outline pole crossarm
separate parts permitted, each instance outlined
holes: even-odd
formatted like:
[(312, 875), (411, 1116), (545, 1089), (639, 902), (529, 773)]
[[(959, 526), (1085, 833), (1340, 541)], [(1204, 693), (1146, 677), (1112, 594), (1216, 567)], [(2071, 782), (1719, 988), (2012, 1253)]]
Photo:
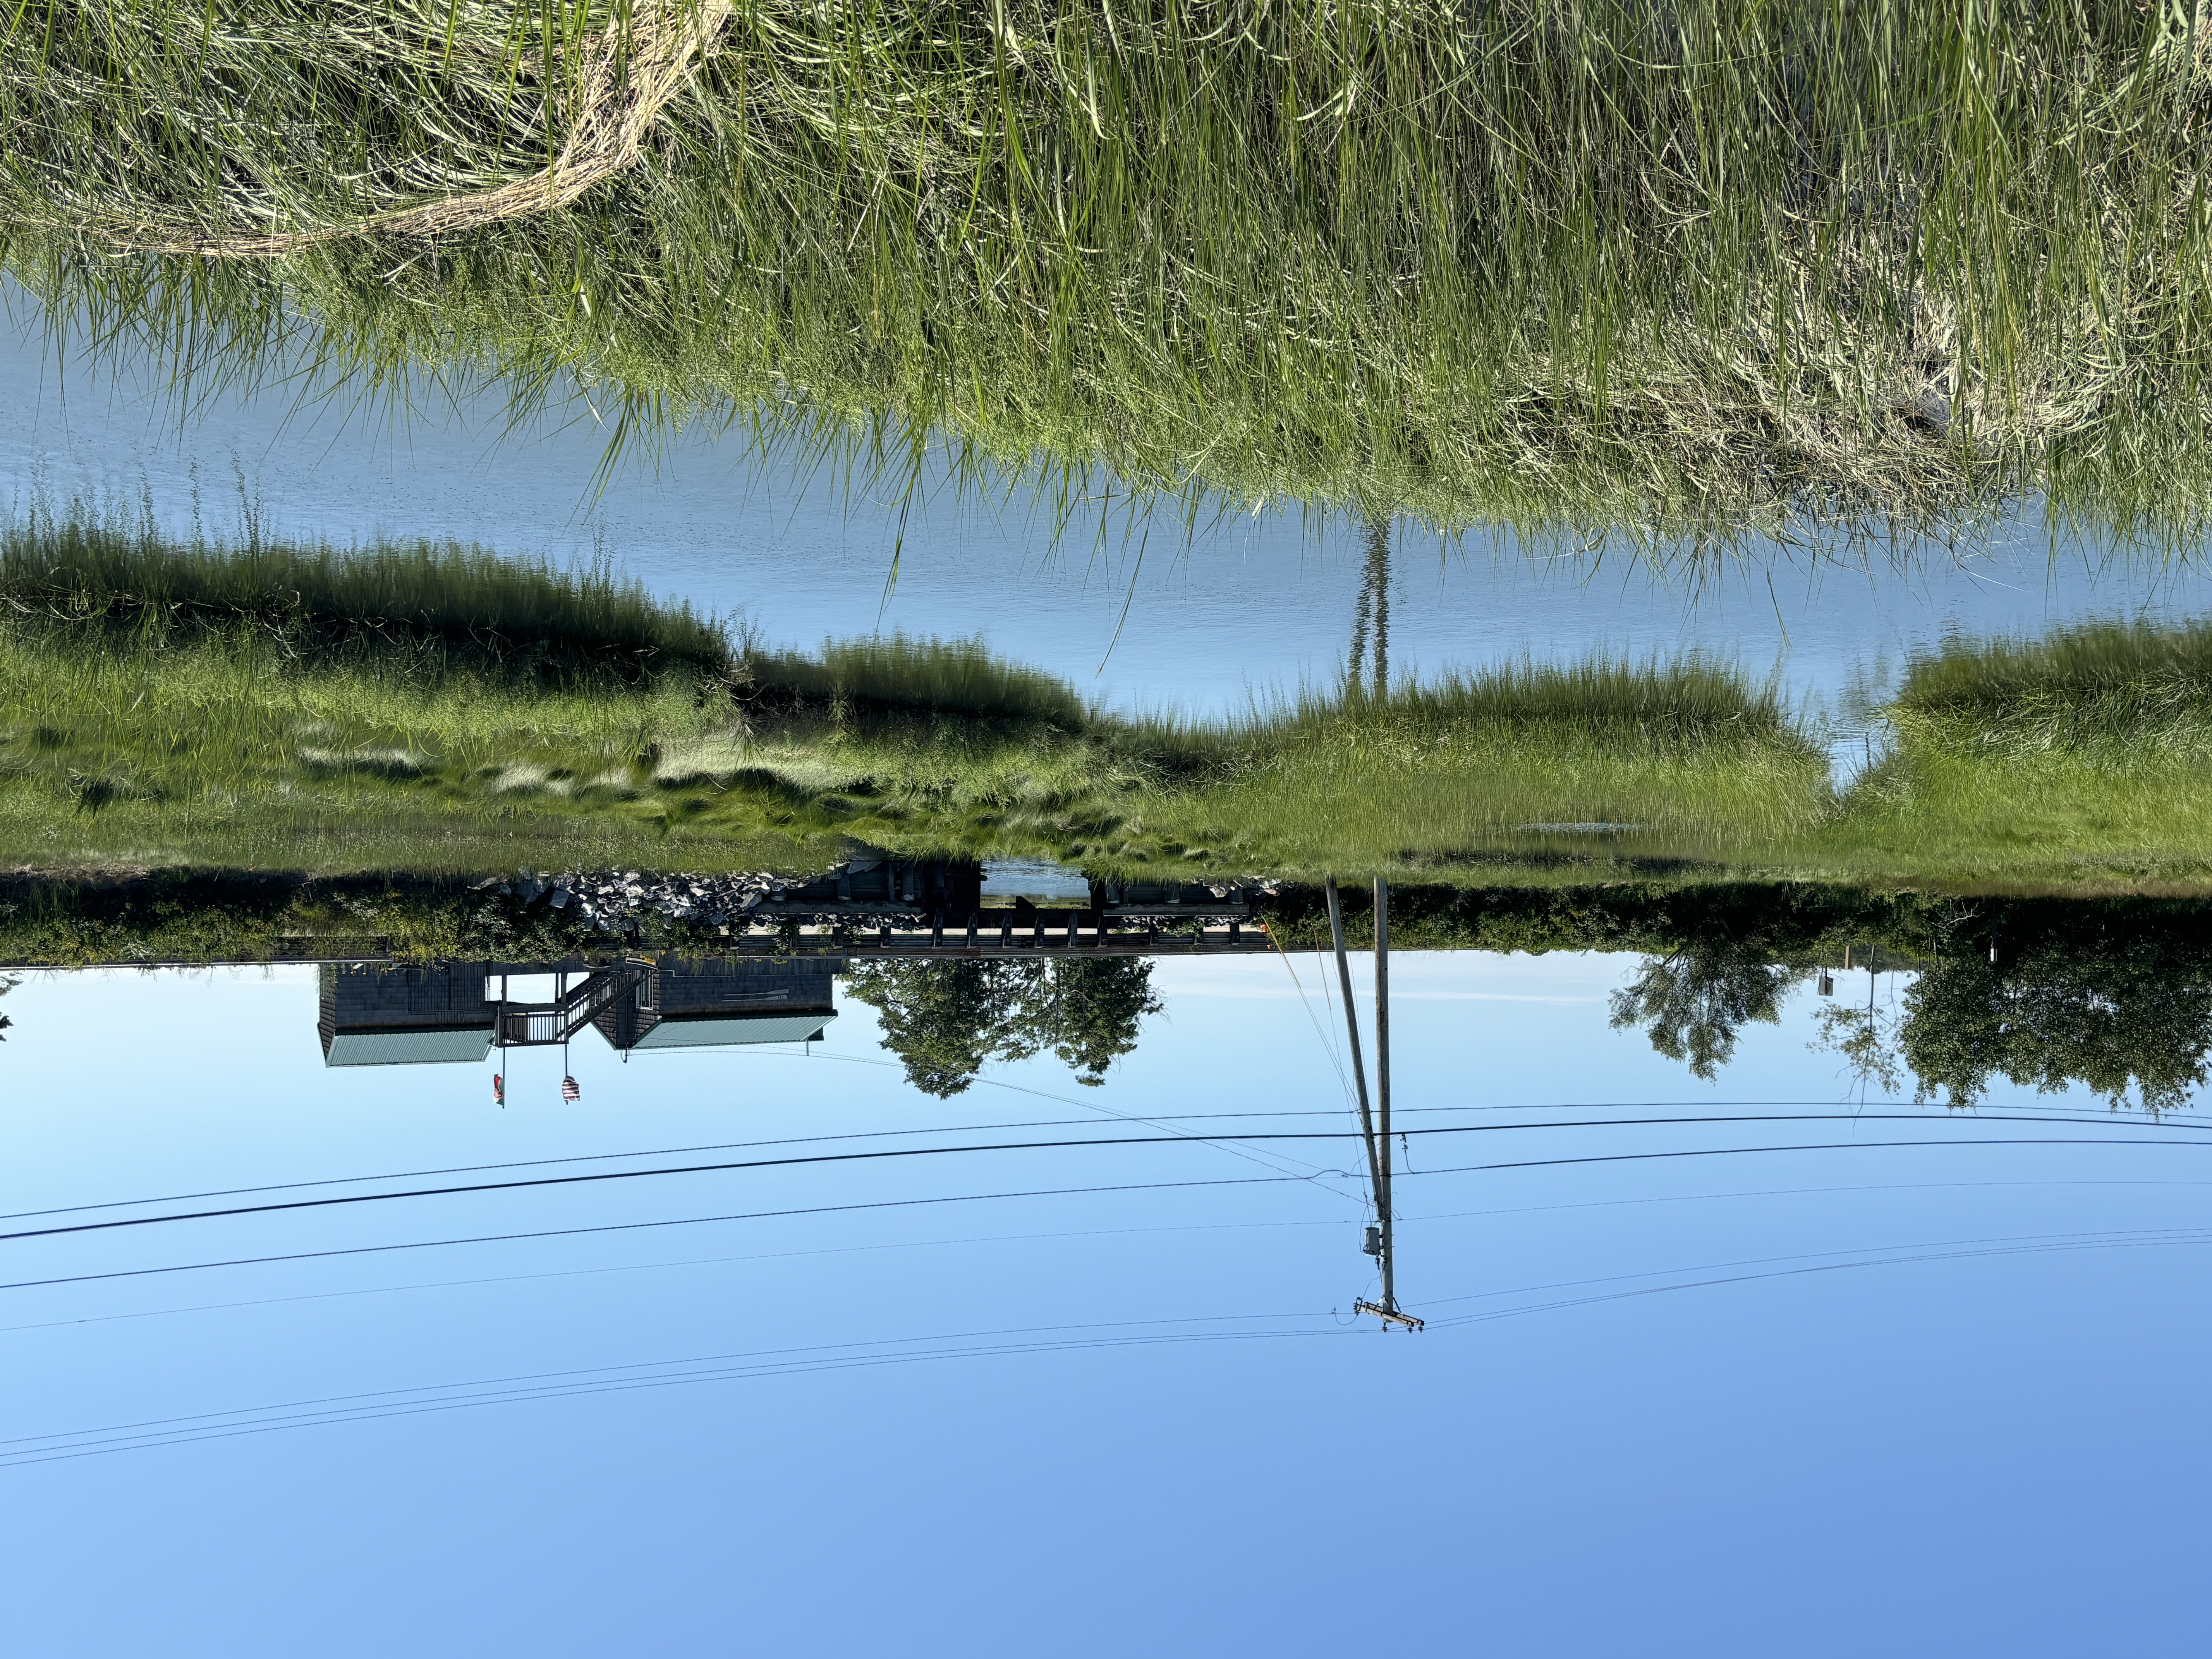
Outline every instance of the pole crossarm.
[(1354, 1302), (1354, 1315), (1371, 1315), (1383, 1321), (1386, 1325), (1395, 1324), (1414, 1333), (1425, 1329), (1425, 1321), (1398, 1310), (1362, 1299)]

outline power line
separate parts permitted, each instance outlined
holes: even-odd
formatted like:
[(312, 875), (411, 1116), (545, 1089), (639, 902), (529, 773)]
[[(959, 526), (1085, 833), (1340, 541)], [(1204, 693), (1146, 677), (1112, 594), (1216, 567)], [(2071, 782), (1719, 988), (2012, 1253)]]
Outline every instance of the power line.
[[(1142, 1116), (1120, 1112), (1100, 1103), (1072, 1097), (999, 1079), (978, 1077), (972, 1080), (981, 1085), (1074, 1106), (1117, 1120), (1160, 1127), (1179, 1121), (1204, 1121), (1204, 1117), (1188, 1118)], [(837, 1062), (872, 1066), (889, 1069), (902, 1069), (896, 1063), (868, 1056), (829, 1054), (819, 1058)], [(1264, 1167), (1279, 1169), (1298, 1160), (1270, 1160), (1264, 1156), (1224, 1146), (1222, 1150)], [(1311, 1172), (1306, 1178), (1320, 1186), (1330, 1173), (1307, 1164)], [(747, 1051), (757, 1054), (791, 1057), (787, 1050), (765, 1049)], [(926, 1133), (919, 1131), (884, 1133)], [(1207, 1137), (1189, 1137), (1204, 1140)], [(1340, 1192), (1338, 1196), (1352, 1196)]]
[[(1262, 1340), (1350, 1334), (1322, 1328), (1246, 1331), (1161, 1331), (1159, 1327), (1318, 1316), (1310, 1315), (1250, 1315), (1175, 1320), (1023, 1328), (930, 1337), (821, 1345), (519, 1375), (313, 1399), (18, 1437), (1, 1443), (0, 1466), (17, 1467), (287, 1430), (609, 1393), (939, 1360), (1227, 1340)], [(1432, 1320), (1431, 1327), (1444, 1328), (1686, 1290), (1861, 1268), (2066, 1249), (2141, 1248), (2212, 1243), (2212, 1229), (2169, 1229), (2110, 1233), (2033, 1236), (1884, 1247), (1846, 1261), (1810, 1261), (1804, 1256), (1767, 1258), (1665, 1271), (1699, 1273), (1783, 1262), (1771, 1270), (1632, 1289)], [(1655, 1276), (1639, 1273), (1478, 1295), (1512, 1295)], [(1067, 1333), (1100, 1330), (1146, 1333), (1077, 1339)]]
[(1788, 1152), (1960, 1146), (2172, 1146), (2201, 1147), (2212, 1146), (2212, 1141), (2175, 1141), (2124, 1140), (2108, 1137), (2077, 1138), (2038, 1137), (1844, 1142), (1751, 1147), (1701, 1149), (1520, 1161), (1449, 1168), (1421, 1172), (1425, 1176), (1694, 1158)]
[(1667, 1285), (1638, 1287), (1527, 1306), (1462, 1315), (1430, 1322), (1435, 1328), (1444, 1328), (1681, 1291), (1886, 1266), (1916, 1265), (1925, 1262), (2079, 1249), (2159, 1248), (2166, 1246), (2212, 1244), (2212, 1229), (2192, 1235), (2142, 1238), (2113, 1236), (2077, 1243), (2025, 1243), (1984, 1248), (1929, 1250), (1911, 1255), (1869, 1255), (1862, 1259), (1785, 1267)]
[(1184, 1224), (894, 1241), (882, 1243), (600, 1266), (302, 1293), (37, 1322), (0, 1328), (3, 1334), (303, 1303), (450, 1288), (464, 1288), (712, 1265), (798, 1260), (813, 1257), (909, 1249), (943, 1249), (1073, 1239), (1137, 1237), (1182, 1232), (1341, 1226), (1340, 1220), (1285, 1219), (1258, 1222)]
[(217, 1412), (134, 1421), (55, 1434), (0, 1438), (0, 1447), (18, 1446), (61, 1438), (206, 1422), (244, 1415), (386, 1400), (400, 1395), (467, 1388), (501, 1387), (619, 1373), (749, 1360), (772, 1361), (786, 1357), (868, 1349), (895, 1349), (920, 1344), (1059, 1335), (1068, 1332), (1132, 1329), (1176, 1326), (1322, 1317), (1314, 1311), (1085, 1322), (991, 1329), (682, 1357), (671, 1359), (461, 1380), (455, 1382), (318, 1397)]
[[(890, 1149), (593, 1172), (339, 1195), (63, 1224), (0, 1233), (0, 1243), (169, 1224), (343, 1206), (394, 1200), (592, 1184), (654, 1177), (978, 1153), (1139, 1146), (1349, 1139), (1358, 1138), (1356, 1131), (1244, 1132), (1201, 1139), (1174, 1136), (1112, 1137)], [(1407, 1135), (1436, 1136), (1534, 1131), (1822, 1121), (1936, 1121), (1924, 1114), (1791, 1113), (1442, 1126), (1403, 1131)], [(1601, 1158), (1465, 1166), (1474, 1170), (1541, 1166), (1546, 1163), (1620, 1161)], [(2081, 1121), (1987, 1115), (1983, 1122)], [(2016, 1143), (1972, 1138), (1961, 1144), (1990, 1145)], [(2175, 1137), (2203, 1132), (2178, 1125), (2171, 1132)], [(2166, 1144), (2212, 1146), (2209, 1141), (2172, 1139)], [(2132, 1130), (2148, 1127), (2131, 1123), (2121, 1126)]]
[[(730, 1143), (715, 1143), (323, 1178), (56, 1206), (0, 1214), (0, 1222), (144, 1206), (335, 1186), (737, 1150), (997, 1130), (1080, 1126), (1091, 1120), (1040, 1120), (875, 1131)], [(1710, 1106), (1828, 1107), (1838, 1103), (1822, 1101), (1677, 1101), (1527, 1103), (1473, 1106), (1395, 1108), (1398, 1115), (1547, 1110), (1639, 1110)], [(2096, 1122), (2120, 1128), (2212, 1128), (2212, 1117), (2168, 1113), (2148, 1121), (2030, 1107), (2016, 1109), (2002, 1116), (1978, 1113), (1938, 1117), (1923, 1110), (1901, 1115), (1897, 1121)], [(1148, 1118), (1109, 1114), (1147, 1125), (1338, 1116), (1340, 1109), (1182, 1115)], [(1753, 1121), (1704, 1115), (1683, 1120), (1602, 1120), (1600, 1123), (1632, 1127), (1646, 1122)], [(1200, 1144), (1220, 1144), (1227, 1136), (1170, 1136)], [(1505, 1127), (1536, 1129), (1593, 1126), (1555, 1122)], [(1854, 1121), (1884, 1121), (1857, 1111), (1849, 1115)], [(1764, 1121), (1795, 1121), (1808, 1115), (1796, 1113)], [(1883, 1101), (1874, 1104), (1906, 1106), (1920, 1103)], [(866, 1064), (852, 1056), (830, 1056)], [(1828, 1114), (1839, 1121), (1845, 1114)]]
[[(35, 1288), (227, 1267), (385, 1253), (409, 1249), (645, 1230), (662, 1227), (1006, 1199), (1293, 1182), (1299, 1177), (1281, 1176), (1169, 1182), (1127, 1183), (1090, 1188), (1049, 1189), (811, 1206), (778, 1211), (613, 1224), (264, 1255), (0, 1283), (0, 1291)], [(1810, 1144), (1601, 1155), (1451, 1167), (1423, 1172), (1423, 1176), (1594, 1164), (1787, 1152), (1961, 1146), (2156, 1146), (2161, 1142), (2097, 1138), (2045, 1137)], [(2212, 1141), (2173, 1141), (2166, 1145), (2212, 1147)], [(1450, 1129), (1412, 1132), (1439, 1134)]]
[[(1917, 1242), (1893, 1245), (1813, 1251), (1600, 1276), (1480, 1292), (1424, 1298), (1425, 1305), (1437, 1306), (1675, 1275), (1800, 1263), (1834, 1258), (1933, 1251), (2006, 1253), (2016, 1249), (2088, 1247), (2101, 1243), (2144, 1240), (2212, 1243), (2212, 1226), (2108, 1230), (2076, 1233), (2049, 1233)], [(1916, 1255), (1900, 1259), (1930, 1259)]]
[[(1208, 1223), (914, 1240), (603, 1266), (301, 1293), (0, 1326), (0, 1334), (335, 1299), (696, 1267), (904, 1249), (953, 1248), (1064, 1239), (1340, 1225), (1334, 1220), (1286, 1219), (1260, 1222)], [(2096, 1179), (2026, 1180), (1875, 1183), (1669, 1194), (1407, 1215), (1401, 1220), (1424, 1223), (1608, 1207), (1707, 1202), (1787, 1196), (2063, 1187), (2204, 1188), (2212, 1182)]]
[[(528, 1401), (934, 1360), (1231, 1340), (1263, 1340), (1346, 1334), (1331, 1328), (1231, 1331), (1160, 1331), (1159, 1327), (1291, 1318), (1321, 1319), (1319, 1315), (1256, 1315), (1034, 1328), (861, 1343), (834, 1344), (534, 1374), (339, 1396), (24, 1437), (0, 1454), (0, 1467), (12, 1467), (255, 1433)], [(1129, 1332), (1133, 1328), (1146, 1334), (1073, 1338), (1064, 1333), (1101, 1330)]]
[(0, 1291), (162, 1275), (174, 1273), (398, 1252), (412, 1249), (642, 1231), (685, 1225), (1015, 1199), (1297, 1182), (1298, 1177), (1285, 1176), (1124, 1184), (1060, 1189), (1041, 1189), (810, 1206), (778, 1211), (671, 1218), (316, 1250), (121, 1270), (0, 1283)]
[[(1176, 1146), (1195, 1144), (1171, 1137), (1146, 1136), (895, 1149), (590, 1173), (284, 1200), (280, 1202), (118, 1218), (0, 1233), (0, 1243), (129, 1229), (173, 1223), (276, 1213), (394, 1200), (569, 1186), (652, 1177), (975, 1153), (1134, 1146)], [(1325, 1132), (1279, 1136), (1245, 1136), (1237, 1139), (1330, 1139)], [(1279, 1178), (1301, 1181), (1306, 1178), (1291, 1174)]]
[[(0, 1222), (176, 1202), (396, 1180), (405, 1180), (639, 1158), (787, 1146), (835, 1144), (838, 1142), (1036, 1127), (1079, 1127), (1091, 1120), (1046, 1120), (860, 1132), (823, 1136), (789, 1137), (734, 1143), (718, 1143), (408, 1170), (340, 1177), (331, 1177), (57, 1206), (17, 1212), (0, 1212)], [(1130, 1121), (1153, 1124), (1215, 1119), (1269, 1118), (1287, 1115), (1328, 1115), (1322, 1113), (1299, 1114), (1249, 1113), (1211, 1115), (1185, 1119), (1125, 1118)], [(1165, 1138), (1208, 1145), (1215, 1137), (1173, 1135)]]

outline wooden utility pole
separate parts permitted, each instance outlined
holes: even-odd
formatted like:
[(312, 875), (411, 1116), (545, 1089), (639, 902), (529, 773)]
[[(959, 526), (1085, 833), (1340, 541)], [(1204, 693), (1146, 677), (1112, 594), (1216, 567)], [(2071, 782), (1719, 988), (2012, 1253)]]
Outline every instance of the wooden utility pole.
[(1423, 1321), (1400, 1310), (1395, 1294), (1394, 1225), (1390, 1197), (1392, 1162), (1390, 1147), (1388, 964), (1388, 892), (1386, 880), (1378, 877), (1374, 883), (1377, 1046), (1377, 1097), (1381, 1133), (1370, 1113), (1338, 890), (1334, 877), (1325, 878), (1325, 889), (1352, 1054), (1363, 1139), (1366, 1146), (1377, 1225), (1370, 1230), (1367, 1249), (1377, 1256), (1382, 1281), (1382, 1302), (1355, 1300), (1354, 1315), (1371, 1315), (1413, 1333), (1425, 1328)]
[(1388, 892), (1386, 880), (1379, 875), (1374, 880), (1374, 912), (1377, 1050), (1377, 1115), (1379, 1121), (1379, 1167), (1376, 1176), (1378, 1218), (1382, 1231), (1382, 1307), (1392, 1315), (1399, 1311), (1395, 1297), (1391, 1182), (1392, 1179), (1388, 958)]
[(1381, 1183), (1373, 1120), (1371, 1116), (1343, 927), (1340, 896), (1334, 875), (1325, 878), (1325, 890), (1350, 1046), (1357, 1102), (1370, 1179), (1370, 1190), (1379, 1194)]

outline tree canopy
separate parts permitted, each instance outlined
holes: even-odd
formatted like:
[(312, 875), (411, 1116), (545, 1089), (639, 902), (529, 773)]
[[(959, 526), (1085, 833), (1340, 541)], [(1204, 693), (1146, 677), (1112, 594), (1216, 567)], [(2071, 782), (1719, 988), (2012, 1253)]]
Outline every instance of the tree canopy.
[(1135, 1048), (1140, 1021), (1163, 1006), (1149, 987), (1152, 963), (1138, 957), (1038, 960), (884, 961), (854, 963), (847, 975), (853, 996), (877, 1009), (884, 1046), (899, 1056), (915, 1088), (940, 1098), (962, 1094), (988, 1060), (1020, 1060), (1049, 1050), (1073, 1070), (1079, 1083), (1097, 1086), (1115, 1059)]

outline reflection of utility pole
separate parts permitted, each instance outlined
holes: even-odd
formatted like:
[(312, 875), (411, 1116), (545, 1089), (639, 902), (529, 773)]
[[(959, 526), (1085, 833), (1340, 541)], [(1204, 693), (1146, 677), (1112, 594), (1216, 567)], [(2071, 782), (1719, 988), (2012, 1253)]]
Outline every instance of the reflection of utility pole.
[(1347, 691), (1361, 690), (1372, 628), (1372, 695), (1379, 700), (1388, 695), (1389, 577), (1390, 521), (1387, 516), (1371, 516), (1365, 520), (1366, 553), (1359, 595), (1356, 603), (1347, 673)]
[[(1355, 1302), (1354, 1312), (1375, 1314), (1388, 1325), (1398, 1324), (1413, 1332), (1423, 1328), (1424, 1322), (1401, 1311), (1395, 1298), (1390, 1103), (1388, 952), (1389, 949), (1388, 889), (1386, 880), (1378, 875), (1374, 883), (1374, 910), (1377, 1046), (1376, 1093), (1379, 1143), (1370, 1138), (1370, 1171), (1375, 1188), (1382, 1288), (1382, 1303)], [(1339, 926), (1340, 960), (1349, 1012), (1349, 976), (1341, 950)]]

